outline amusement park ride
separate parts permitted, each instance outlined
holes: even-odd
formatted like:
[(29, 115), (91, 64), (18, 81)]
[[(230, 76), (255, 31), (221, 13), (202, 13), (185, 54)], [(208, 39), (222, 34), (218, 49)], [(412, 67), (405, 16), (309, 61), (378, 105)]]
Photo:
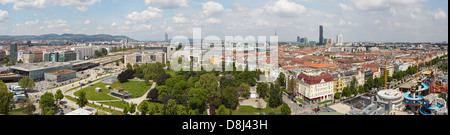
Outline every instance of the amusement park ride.
[[(429, 75), (421, 77), (422, 79), (419, 78), (419, 68), (417, 68), (417, 72), (416, 79), (417, 85), (412, 87), (408, 93), (407, 91), (404, 95), (404, 103), (408, 106), (409, 106), (411, 111), (417, 114), (417, 110), (420, 114), (425, 115), (436, 115), (447, 114), (447, 105), (445, 100), (441, 98), (438, 98), (438, 97), (436, 93), (444, 92), (442, 91), (437, 89), (435, 81), (435, 77), (434, 73), (432, 69), (432, 53), (434, 52), (430, 52), (430, 70)], [(422, 63), (425, 63), (423, 59), (422, 62), (419, 62), (419, 57), (417, 57), (417, 62), (416, 66), (418, 66)]]

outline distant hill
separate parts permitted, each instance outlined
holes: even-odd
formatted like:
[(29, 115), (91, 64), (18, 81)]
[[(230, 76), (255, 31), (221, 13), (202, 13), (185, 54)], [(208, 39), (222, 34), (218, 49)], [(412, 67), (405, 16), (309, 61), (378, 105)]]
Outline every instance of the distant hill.
[(45, 34), (43, 35), (38, 35), (40, 36), (32, 35), (28, 35), (12, 36), (0, 35), (0, 39), (12, 39), (31, 40), (67, 40), (80, 42), (81, 41), (89, 42), (98, 41), (118, 41), (123, 40), (125, 41), (128, 37), (129, 42), (133, 42), (138, 40), (135, 40), (126, 36), (120, 35), (122, 36), (115, 36), (104, 34), (93, 35), (77, 34), (64, 34), (60, 35), (54, 34)]

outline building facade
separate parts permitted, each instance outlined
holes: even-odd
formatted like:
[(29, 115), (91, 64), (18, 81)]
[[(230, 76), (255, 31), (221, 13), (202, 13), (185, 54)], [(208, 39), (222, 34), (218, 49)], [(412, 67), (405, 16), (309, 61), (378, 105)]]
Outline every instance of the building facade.
[(333, 92), (335, 93), (337, 92), (342, 93), (343, 89), (347, 86), (345, 85), (346, 79), (343, 77), (339, 77), (341, 76), (334, 78), (333, 83)]
[(53, 81), (60, 82), (68, 80), (75, 78), (76, 78), (76, 72), (72, 70), (67, 70), (63, 69), (65, 70), (61, 70), (45, 73), (44, 76), (45, 80), (49, 81)]
[(65, 62), (77, 60), (77, 53), (73, 51), (59, 51), (61, 52), (57, 52), (45, 53), (44, 56), (44, 60), (42, 61), (49, 62)]
[(18, 55), (18, 44), (16, 43), (12, 44), (10, 46), (9, 56), (10, 54), (10, 60), (12, 60), (17, 61)]
[(318, 72), (304, 71), (298, 75), (297, 80), (298, 84), (298, 88), (299, 88), (297, 92), (306, 102), (313, 103), (333, 99), (333, 83), (333, 78), (331, 74), (323, 72)]
[(11, 67), (11, 72), (14, 73), (24, 76), (28, 76), (32, 79), (36, 79), (41, 80), (45, 79), (45, 78), (44, 74), (50, 72), (66, 69), (68, 70), (72, 70), (72, 66), (70, 63), (62, 62), (40, 62), (38, 63), (34, 63), (18, 64)]
[(43, 60), (43, 53), (41, 52), (37, 52), (35, 53), (31, 52), (27, 52), (23, 54), (23, 62), (25, 63), (29, 63), (42, 62)]
[(76, 52), (78, 54), (77, 56), (77, 60), (85, 60), (85, 59), (94, 57), (94, 48), (86, 46), (82, 46), (84, 47), (79, 47), (71, 48), (71, 50)]
[(162, 52), (145, 52), (143, 53), (137, 54), (133, 54), (125, 55), (125, 61), (123, 61), (127, 64), (130, 63), (131, 65), (140, 64), (155, 63), (159, 62), (161, 63), (165, 63), (167, 62), (165, 58), (166, 58), (166, 54)]

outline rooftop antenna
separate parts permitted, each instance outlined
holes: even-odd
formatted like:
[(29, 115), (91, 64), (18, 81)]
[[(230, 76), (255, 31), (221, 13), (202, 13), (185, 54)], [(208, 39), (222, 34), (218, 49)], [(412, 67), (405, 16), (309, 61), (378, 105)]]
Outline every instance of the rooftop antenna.
[(277, 35), (278, 23), (275, 31), (275, 36), (277, 36)]

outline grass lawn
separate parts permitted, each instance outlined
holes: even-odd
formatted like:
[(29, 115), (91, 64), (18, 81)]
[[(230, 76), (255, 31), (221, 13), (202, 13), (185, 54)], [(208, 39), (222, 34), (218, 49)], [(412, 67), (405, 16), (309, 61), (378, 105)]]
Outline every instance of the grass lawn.
[(239, 109), (233, 111), (232, 114), (233, 115), (259, 115), (259, 113), (263, 113), (264, 112), (267, 116), (270, 112), (274, 112), (276, 114), (281, 113), (281, 106), (283, 105), (281, 105), (276, 108), (272, 108), (268, 106), (265, 108), (261, 109), (252, 107), (253, 106), (239, 106)]
[(101, 102), (101, 104), (102, 104), (115, 107), (117, 108), (121, 108), (121, 109), (125, 108), (125, 105), (126, 107), (128, 103), (129, 106), (129, 103), (124, 102), (126, 101), (116, 101), (112, 102)]
[[(83, 91), (86, 93), (86, 96), (88, 100), (96, 101), (107, 100), (116, 100), (119, 99), (108, 95), (109, 91), (111, 90), (106, 90), (104, 86), (109, 85), (112, 87), (110, 88), (115, 88), (120, 87), (127, 91), (131, 93), (131, 98), (137, 98), (142, 96), (150, 89), (151, 85), (147, 86), (144, 82), (136, 81), (128, 81), (130, 82), (122, 83), (117, 82), (115, 83), (110, 85), (111, 84), (99, 83), (93, 85), (95, 86), (83, 86), (83, 89), (78, 91), (74, 93), (76, 95), (74, 96), (79, 96), (80, 92)], [(96, 92), (95, 89), (96, 87), (102, 88), (102, 92)]]
[[(110, 112), (112, 116), (113, 115), (123, 114), (123, 112), (122, 112), (108, 108), (97, 105), (90, 103), (88, 103), (87, 106), (99, 109), (100, 110), (107, 112)], [(65, 98), (67, 98), (69, 100), (76, 102), (76, 99), (73, 97), (69, 96), (65, 96)], [(74, 108), (71, 109), (75, 110)]]
[(23, 110), (21, 109), (14, 109), (16, 110), (12, 110), (7, 114), (10, 115), (27, 115), (29, 114), (23, 113)]

